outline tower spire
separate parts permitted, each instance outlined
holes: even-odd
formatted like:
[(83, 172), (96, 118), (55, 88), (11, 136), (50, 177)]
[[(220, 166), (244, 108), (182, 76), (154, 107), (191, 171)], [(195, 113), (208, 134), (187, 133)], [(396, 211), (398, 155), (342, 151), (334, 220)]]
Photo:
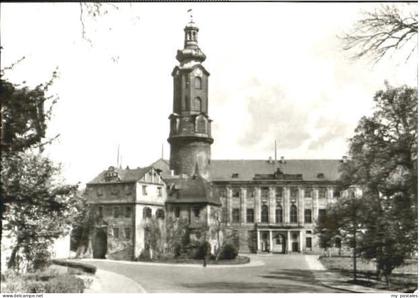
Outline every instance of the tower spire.
[(190, 23), (194, 23), (193, 19), (193, 15), (192, 10), (191, 8), (187, 10), (187, 13), (189, 13), (190, 21)]

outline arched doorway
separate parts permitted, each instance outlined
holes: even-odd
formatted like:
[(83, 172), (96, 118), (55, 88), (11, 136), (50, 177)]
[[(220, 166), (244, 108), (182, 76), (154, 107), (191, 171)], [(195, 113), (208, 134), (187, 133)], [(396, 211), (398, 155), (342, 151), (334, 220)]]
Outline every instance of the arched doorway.
[(280, 233), (278, 233), (274, 235), (273, 244), (273, 252), (278, 253), (282, 253), (283, 255), (286, 251), (286, 237)]
[(107, 252), (107, 238), (106, 227), (104, 228), (96, 228), (93, 241), (93, 258), (101, 259), (105, 259), (105, 256)]

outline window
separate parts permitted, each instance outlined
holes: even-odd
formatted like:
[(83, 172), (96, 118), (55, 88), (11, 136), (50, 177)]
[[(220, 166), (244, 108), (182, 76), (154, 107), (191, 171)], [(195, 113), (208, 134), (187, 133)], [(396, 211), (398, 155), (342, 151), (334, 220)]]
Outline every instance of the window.
[(143, 210), (143, 219), (150, 218), (152, 217), (152, 212), (151, 208), (147, 207), (144, 207)]
[(262, 189), (262, 198), (268, 198), (269, 196), (269, 188), (265, 187), (263, 188)]
[(247, 211), (246, 215), (247, 217), (247, 223), (254, 223), (254, 209), (252, 208), (248, 208)]
[(306, 240), (306, 248), (311, 249), (312, 249), (312, 239), (311, 237), (307, 237)]
[(132, 210), (130, 206), (126, 206), (125, 209), (125, 217), (127, 218), (131, 217)]
[(281, 198), (283, 195), (283, 188), (281, 187), (277, 187), (275, 192), (276, 194), (276, 198)]
[(156, 212), (156, 218), (160, 219), (164, 219), (164, 211), (162, 209), (158, 209)]
[(277, 206), (275, 212), (275, 219), (276, 223), (282, 223), (283, 221), (283, 211), (281, 206)]
[(319, 189), (319, 198), (325, 198), (326, 196), (326, 188), (322, 187), (320, 188)]
[(339, 193), (341, 192), (335, 189), (333, 192), (333, 197), (338, 198), (339, 198), (341, 194)]
[(126, 240), (130, 240), (131, 238), (131, 229), (129, 228), (125, 228), (124, 230), (125, 238)]
[(113, 208), (114, 218), (118, 218), (120, 215), (120, 208), (121, 207), (117, 206)]
[(318, 221), (320, 222), (325, 220), (326, 218), (326, 209), (319, 209), (318, 212)]
[(222, 207), (222, 217), (221, 221), (225, 223), (228, 221), (228, 212), (226, 207)]
[(157, 187), (158, 197), (162, 197), (162, 187)]
[(200, 116), (198, 118), (197, 116), (196, 125), (196, 132), (201, 133), (206, 133), (206, 119), (204, 117)]
[(298, 189), (296, 187), (292, 187), (294, 188), (291, 188), (290, 193), (290, 198), (293, 199), (297, 199), (298, 193)]
[(113, 228), (113, 237), (118, 239), (119, 237), (119, 229), (117, 228)]
[(220, 197), (226, 198), (226, 189), (224, 188), (220, 188), (219, 191)]
[(253, 198), (254, 198), (254, 194), (255, 196), (254, 192), (254, 188), (250, 188), (247, 190), (248, 196), (248, 197)]
[(235, 188), (234, 190), (233, 188), (232, 195), (234, 198), (239, 198), (240, 196), (240, 190)]
[(304, 212), (304, 219), (305, 223), (312, 223), (312, 213), (311, 209), (305, 209)]
[(199, 217), (200, 213), (200, 208), (199, 207), (195, 207), (194, 209), (193, 207), (193, 212), (195, 217)]
[(142, 193), (143, 195), (147, 195), (147, 186), (146, 185), (142, 185)]
[(196, 111), (200, 112), (202, 109), (202, 102), (200, 97), (195, 97), (194, 100), (192, 110), (195, 111)]
[(238, 178), (239, 177), (239, 173), (233, 173), (232, 176), (232, 178)]
[(241, 222), (240, 221), (240, 212), (239, 208), (236, 208), (232, 209), (232, 222), (237, 223)]
[(264, 223), (268, 223), (268, 206), (266, 205), (262, 205), (261, 210), (261, 222)]
[(308, 198), (311, 197), (312, 191), (312, 189), (310, 188), (305, 188), (304, 193), (304, 197)]
[(97, 196), (102, 196), (103, 194), (102, 188), (100, 187), (99, 186), (96, 190)]
[(98, 206), (98, 215), (99, 217), (103, 217), (103, 206)]
[(195, 77), (194, 84), (195, 89), (201, 89), (202, 87), (202, 81), (200, 77)]
[(176, 218), (179, 218), (180, 216), (180, 208), (178, 207), (176, 207), (174, 213)]
[(292, 204), (294, 205), (291, 205), (290, 210), (290, 222), (293, 223), (297, 223), (297, 209), (296, 205)]

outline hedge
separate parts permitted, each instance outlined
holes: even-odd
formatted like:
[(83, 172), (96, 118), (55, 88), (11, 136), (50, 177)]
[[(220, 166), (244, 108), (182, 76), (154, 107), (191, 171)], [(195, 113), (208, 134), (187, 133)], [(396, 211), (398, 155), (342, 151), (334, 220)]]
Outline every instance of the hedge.
[(51, 263), (58, 265), (65, 266), (69, 267), (83, 270), (83, 271), (88, 273), (95, 274), (97, 269), (96, 266), (68, 260), (55, 259), (51, 261), (53, 262)]

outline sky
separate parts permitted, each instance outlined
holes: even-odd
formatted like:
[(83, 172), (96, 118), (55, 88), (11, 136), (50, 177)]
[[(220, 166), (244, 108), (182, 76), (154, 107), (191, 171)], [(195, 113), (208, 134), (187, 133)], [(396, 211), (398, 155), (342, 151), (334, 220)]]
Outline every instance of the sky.
[[(396, 54), (375, 65), (367, 59), (353, 60), (350, 53), (343, 51), (339, 36), (350, 31), (363, 12), (377, 8), (381, 4), (369, 3), (220, 3), (132, 3), (104, 4), (101, 9), (109, 12), (98, 17), (83, 16), (86, 39), (82, 38), (81, 12), (79, 3), (1, 3), (1, 20), (2, 67), (10, 65), (24, 56), (24, 60), (6, 73), (6, 78), (12, 82), (35, 86), (50, 79), (53, 71), (57, 68), (59, 76), (50, 89), (50, 94), (59, 98), (53, 109), (53, 116), (48, 125), (48, 136), (61, 135), (44, 153), (61, 165), (63, 175), (67, 182), (85, 184), (111, 165), (116, 166), (118, 147), (123, 167), (145, 167), (162, 156), (169, 160), (169, 116), (172, 110), (173, 90), (171, 72), (177, 64), (175, 57), (177, 49), (183, 48), (183, 29), (189, 20), (188, 9), (192, 8), (194, 21), (200, 29), (198, 39), (200, 47), (208, 58), (203, 64), (210, 73), (209, 84), (209, 117), (213, 119), (212, 133), (215, 140), (212, 149), (212, 159), (267, 159), (274, 156), (274, 141), (277, 140), (277, 156), (287, 159), (338, 159), (347, 154), (348, 143), (361, 116), (372, 114), (374, 93), (384, 87), (385, 80), (394, 86), (404, 84), (417, 85), (417, 54), (407, 61)], [(408, 4), (399, 3), (404, 9)]]

